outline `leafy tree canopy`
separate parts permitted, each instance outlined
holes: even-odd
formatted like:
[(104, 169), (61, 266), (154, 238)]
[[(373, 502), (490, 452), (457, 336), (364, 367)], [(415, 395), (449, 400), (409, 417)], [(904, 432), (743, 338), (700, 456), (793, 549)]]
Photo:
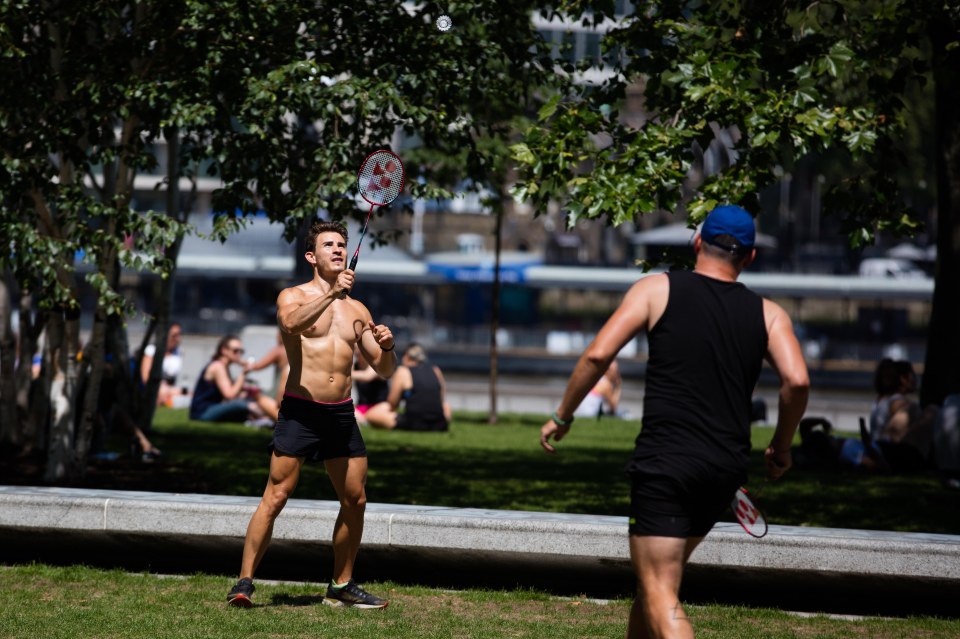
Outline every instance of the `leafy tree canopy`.
[[(352, 194), (357, 167), (368, 152), (406, 135), (430, 157), (450, 158), (442, 165), (412, 163), (407, 172), (417, 196), (445, 196), (439, 177), (483, 177), (497, 163), (496, 148), (476, 141), (498, 134), (533, 98), (535, 89), (549, 79), (530, 20), (531, 2), (396, 3), (329, 1), (252, 2), (245, 0), (136, 2), (109, 0), (93, 3), (0, 1), (0, 80), (7, 89), (0, 98), (2, 218), (15, 250), (0, 259), (12, 267), (23, 286), (58, 307), (76, 304), (71, 272), (75, 252), (94, 266), (87, 277), (112, 312), (122, 305), (103, 273), (102, 262), (115, 255), (125, 267), (171, 271), (161, 249), (187, 230), (182, 220), (163, 212), (134, 212), (130, 202), (136, 176), (156, 175), (156, 189), (165, 190), (172, 180), (210, 177), (223, 182), (214, 197), (214, 210), (230, 213), (219, 217), (215, 235), (224, 240), (245, 215), (263, 209), (293, 236), (301, 222), (323, 208), (336, 217), (356, 214)], [(179, 155), (171, 174), (155, 154), (158, 140), (179, 137)], [(454, 29), (441, 33), (434, 23), (443, 12), (453, 17)]]
[[(557, 198), (568, 208), (568, 222), (604, 216), (614, 225), (648, 212), (686, 210), (694, 224), (720, 202), (736, 202), (758, 213), (757, 193), (804, 157), (830, 152), (861, 161), (856, 170), (828, 177), (824, 209), (840, 213), (854, 246), (868, 242), (878, 230), (909, 234), (919, 224), (900, 196), (897, 178), (908, 161), (903, 152), (904, 129), (915, 106), (904, 101), (947, 60), (930, 46), (929, 25), (937, 20), (957, 23), (957, 3), (841, 0), (830, 2), (755, 2), (728, 0), (717, 2), (638, 2), (636, 13), (619, 21), (603, 40), (611, 74), (610, 80), (555, 100), (540, 110), (540, 120), (512, 150), (524, 176), (516, 192), (540, 207)], [(557, 10), (591, 24), (612, 17), (614, 3), (567, 0)], [(626, 94), (633, 87), (639, 87), (647, 118), (639, 123), (619, 117)], [(702, 176), (702, 151), (719, 144), (727, 161), (719, 172)]]
[[(691, 226), (697, 223), (718, 203), (733, 202), (759, 214), (758, 194), (801, 161), (819, 161), (825, 176), (823, 213), (836, 216), (854, 248), (865, 245), (879, 233), (912, 234), (923, 222), (910, 205), (905, 178), (928, 179), (936, 191), (937, 261), (921, 399), (924, 404), (939, 404), (947, 394), (960, 392), (960, 295), (960, 109), (960, 4), (955, 0), (852, 0), (767, 2), (746, 0), (637, 2), (635, 13), (613, 23), (602, 44), (612, 73), (607, 81), (556, 98), (539, 109), (539, 120), (511, 150), (521, 168), (516, 193), (543, 211), (549, 201), (560, 201), (571, 225), (580, 219), (602, 218), (614, 226), (653, 211), (687, 212)], [(564, 0), (556, 5), (559, 12), (592, 26), (614, 16), (613, 1)], [(641, 98), (646, 120), (630, 120), (621, 110), (627, 98)], [(711, 148), (721, 160), (720, 170), (704, 171), (703, 152)], [(918, 144), (917, 124), (925, 125), (931, 145)]]
[[(536, 98), (535, 90), (553, 79), (530, 19), (533, 2), (469, 0), (452, 4), (327, 0), (221, 0), (100, 0), (96, 2), (0, 0), (0, 207), (0, 266), (4, 282), (16, 281), (21, 304), (21, 346), (32, 354), (40, 327), (47, 331), (40, 397), (49, 404), (50, 420), (27, 405), (30, 357), (18, 360), (17, 393), (10, 374), (0, 381), (1, 412), (17, 398), (18, 429), (0, 430), (0, 440), (48, 448), (48, 477), (82, 474), (91, 442), (105, 352), (127, 355), (121, 320), (131, 308), (117, 290), (121, 267), (172, 276), (181, 237), (190, 231), (188, 197), (180, 189), (195, 190), (201, 177), (215, 180), (213, 238), (225, 241), (247, 216), (261, 210), (285, 227), (288, 239), (322, 210), (337, 218), (359, 214), (353, 196), (356, 172), (367, 153), (402, 140), (419, 149), (406, 157), (410, 188), (418, 197), (446, 197), (449, 182), (467, 177), (479, 183), (503, 173), (510, 125)], [(72, 413), (80, 392), (78, 255), (86, 281), (98, 293), (93, 328), (82, 353), (86, 382), (79, 422)], [(0, 289), (0, 366), (14, 369), (8, 286)], [(163, 211), (138, 211), (133, 200), (144, 179), (167, 197)], [(434, 22), (442, 13), (451, 15), (455, 28), (442, 33)], [(30, 326), (33, 309), (24, 300), (50, 310)], [(0, 416), (5, 424), (15, 422), (12, 409)], [(150, 377), (155, 390), (159, 366)], [(169, 285), (160, 298), (170, 300)]]

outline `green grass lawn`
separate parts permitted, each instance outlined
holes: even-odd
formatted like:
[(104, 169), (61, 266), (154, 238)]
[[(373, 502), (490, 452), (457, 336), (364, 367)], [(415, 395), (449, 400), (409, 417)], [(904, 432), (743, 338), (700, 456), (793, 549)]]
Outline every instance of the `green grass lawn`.
[[(367, 584), (373, 591), (388, 597), (392, 604), (384, 611), (361, 611), (320, 606), (321, 584), (257, 582), (256, 608), (249, 610), (226, 607), (224, 578), (202, 575), (179, 578), (72, 567), (26, 566), (0, 566), (0, 578), (3, 584), (3, 612), (0, 616), (0, 637), (7, 639), (141, 638), (270, 639), (313, 637), (362, 637), (366, 639), (534, 638), (569, 639), (624, 636), (629, 606), (629, 600), (599, 602), (583, 599), (557, 598), (532, 591), (442, 590), (385, 583)], [(868, 619), (799, 616), (776, 610), (709, 605), (686, 608), (699, 639), (769, 639), (869, 637), (873, 639), (945, 639), (960, 636), (960, 621), (931, 618)]]
[[(335, 609), (321, 604), (322, 584), (257, 582), (255, 610), (231, 609), (223, 602), (231, 580), (214, 574), (172, 577), (104, 570), (81, 566), (56, 567), (37, 565), (0, 565), (0, 583), (4, 583), (0, 638), (184, 638), (354, 636), (372, 639), (534, 637), (568, 638), (624, 636), (630, 601), (623, 599), (601, 602), (578, 598), (558, 598), (536, 591), (445, 590), (386, 582), (364, 584), (373, 592), (391, 599), (388, 610), (371, 612)], [(448, 433), (419, 433), (364, 430), (370, 459), (369, 498), (371, 502), (564, 512), (624, 516), (627, 505), (627, 483), (622, 472), (640, 425), (637, 421), (579, 420), (554, 457), (540, 449), (537, 435), (544, 415), (504, 415), (498, 425), (487, 425), (484, 415), (458, 413)], [(773, 522), (782, 524), (957, 533), (958, 495), (944, 491), (930, 474), (899, 477), (795, 469), (781, 482), (762, 487), (761, 451), (771, 435), (770, 428), (755, 429), (751, 477)], [(151, 436), (165, 457), (156, 464), (127, 464), (159, 490), (258, 496), (266, 479), (270, 433), (237, 425), (190, 422), (182, 410), (161, 409)], [(960, 619), (914, 618), (848, 618), (801, 616), (778, 610), (718, 605), (691, 605), (687, 610), (699, 638), (732, 639), (753, 638), (951, 638), (960, 636)], [(295, 497), (309, 499), (335, 498), (321, 465), (307, 465)], [(95, 469), (109, 479), (109, 463)]]
[[(628, 486), (622, 471), (641, 425), (636, 420), (579, 420), (554, 456), (545, 454), (539, 446), (538, 434), (544, 415), (503, 415), (497, 425), (488, 425), (484, 414), (457, 414), (449, 432), (435, 434), (364, 429), (369, 458), (368, 498), (370, 502), (541, 511), (625, 516), (628, 503)], [(779, 483), (763, 483), (761, 451), (771, 437), (772, 428), (755, 428), (750, 485), (754, 493), (758, 492), (771, 524), (960, 534), (960, 494), (944, 490), (932, 474), (889, 476), (845, 471), (793, 469)], [(152, 438), (164, 452), (164, 459), (151, 472), (165, 475), (182, 491), (185, 484), (192, 492), (257, 496), (262, 493), (268, 462), (266, 447), (272, 433), (250, 429), (238, 424), (211, 424), (188, 421), (184, 410), (159, 409)], [(306, 466), (294, 497), (329, 500), (336, 498), (320, 464)]]

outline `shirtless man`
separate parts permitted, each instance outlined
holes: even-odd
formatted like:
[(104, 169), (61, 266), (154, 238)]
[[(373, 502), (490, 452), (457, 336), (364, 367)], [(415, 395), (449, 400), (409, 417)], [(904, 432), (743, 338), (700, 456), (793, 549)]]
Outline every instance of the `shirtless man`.
[(290, 366), (274, 435), (268, 482), (260, 504), (250, 520), (246, 534), (239, 580), (227, 597), (230, 606), (252, 607), (253, 576), (270, 543), (274, 522), (294, 490), (305, 459), (322, 460), (339, 499), (340, 509), (333, 531), (334, 568), (323, 602), (331, 605), (364, 608), (385, 608), (389, 602), (364, 591), (352, 579), (353, 566), (360, 544), (364, 521), (367, 464), (366, 449), (353, 412), (351, 372), (355, 345), (381, 377), (391, 377), (397, 365), (393, 335), (387, 326), (375, 324), (367, 307), (347, 295), (354, 285), (354, 272), (346, 267), (347, 230), (340, 223), (316, 222), (307, 234), (305, 259), (315, 268), (313, 280), (282, 291), (278, 297), (278, 323)]

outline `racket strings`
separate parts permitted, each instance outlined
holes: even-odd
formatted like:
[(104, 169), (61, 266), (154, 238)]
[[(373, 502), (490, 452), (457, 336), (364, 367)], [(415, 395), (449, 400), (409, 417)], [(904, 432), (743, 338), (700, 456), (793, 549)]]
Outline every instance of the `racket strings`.
[(404, 181), (404, 174), (402, 164), (393, 154), (385, 151), (379, 151), (369, 155), (361, 167), (358, 177), (358, 186), (361, 195), (369, 204), (382, 206), (391, 202), (398, 196), (403, 187)]

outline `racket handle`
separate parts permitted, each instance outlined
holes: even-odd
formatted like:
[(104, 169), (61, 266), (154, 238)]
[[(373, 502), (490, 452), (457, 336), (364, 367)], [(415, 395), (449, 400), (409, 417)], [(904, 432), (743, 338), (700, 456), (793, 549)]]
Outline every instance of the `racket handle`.
[[(349, 270), (354, 270), (356, 266), (358, 259), (358, 255), (355, 254), (352, 258), (349, 265)], [(340, 299), (344, 299), (350, 291), (345, 290), (340, 293)]]

